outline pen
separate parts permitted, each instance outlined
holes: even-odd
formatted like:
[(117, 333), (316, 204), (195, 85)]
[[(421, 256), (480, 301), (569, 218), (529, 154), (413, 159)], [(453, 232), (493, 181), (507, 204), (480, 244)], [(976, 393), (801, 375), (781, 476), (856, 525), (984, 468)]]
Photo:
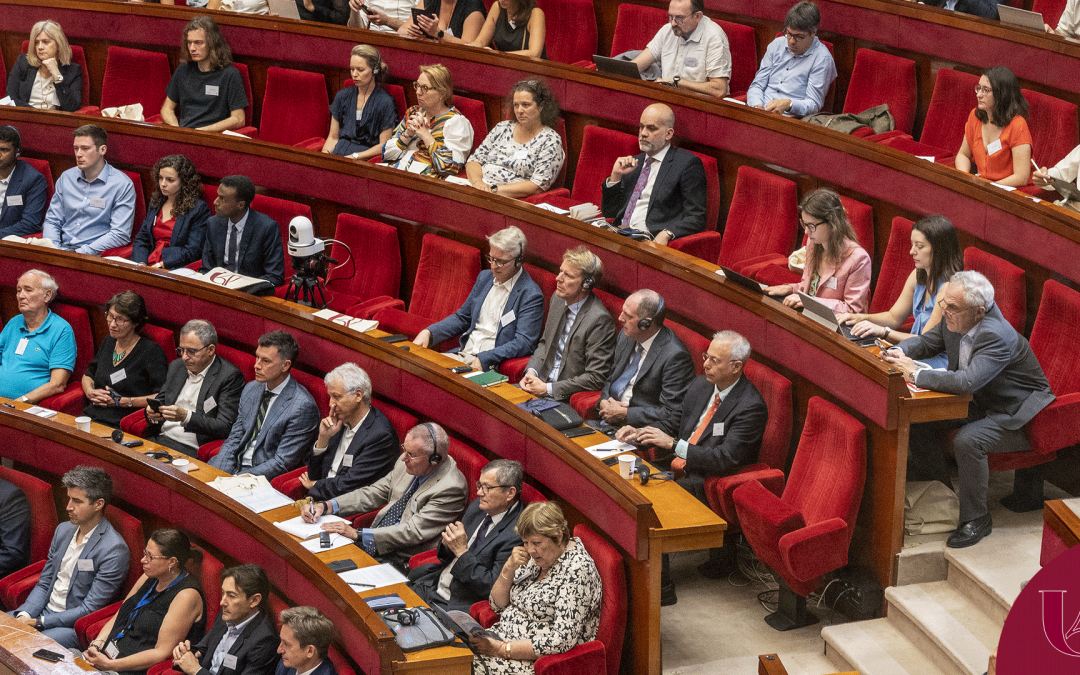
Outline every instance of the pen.
[(352, 586), (362, 587), (367, 588), (375, 588), (376, 586), (371, 584), (367, 584), (355, 582), (345, 582)]

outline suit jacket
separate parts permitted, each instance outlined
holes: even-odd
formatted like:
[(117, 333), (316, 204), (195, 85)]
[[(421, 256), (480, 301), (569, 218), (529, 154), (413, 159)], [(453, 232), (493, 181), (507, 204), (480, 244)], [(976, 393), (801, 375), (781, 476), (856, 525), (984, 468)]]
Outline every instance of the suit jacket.
[[(835, 266), (828, 262), (823, 262), (819, 273), (820, 277), (814, 297), (837, 312), (865, 313), (869, 310), (871, 273), (872, 260), (865, 250), (855, 242), (845, 240), (840, 266)], [(797, 289), (807, 294), (810, 283), (810, 266), (806, 265)]]
[(308, 465), (308, 477), (316, 482), (309, 491), (309, 496), (316, 500), (325, 501), (368, 485), (388, 474), (392, 469), (399, 456), (399, 438), (388, 418), (379, 410), (372, 407), (354, 435), (345, 455), (338, 473), (334, 478), (327, 478), (344, 433), (344, 427), (330, 439), (324, 452), (311, 458)]
[[(997, 20), (999, 19), (996, 0), (958, 0), (954, 10), (958, 12), (966, 13), (988, 19)], [(945, 0), (923, 0), (924, 4), (941, 8), (945, 7)]]
[[(727, 475), (738, 467), (753, 463), (757, 459), (768, 417), (767, 405), (757, 388), (743, 374), (712, 417), (697, 444), (690, 444), (687, 451), (686, 473), (707, 477)], [(702, 375), (695, 378), (688, 389), (678, 415), (662, 422), (661, 428), (676, 439), (689, 440), (696, 428), (698, 420), (711, 403), (716, 387)], [(717, 424), (723, 424), (723, 433), (716, 435)]]
[[(236, 419), (242, 391), (245, 385), (244, 377), (238, 368), (220, 356), (216, 356), (203, 379), (197, 398), (196, 409), (192, 411), (190, 420), (184, 425), (184, 430), (195, 434), (200, 446), (211, 441), (227, 438)], [(157, 397), (164, 405), (174, 405), (188, 377), (188, 373), (182, 359), (177, 358), (170, 363), (165, 382)], [(163, 424), (148, 420), (148, 434), (159, 434)], [(212, 399), (213, 407), (206, 409), (206, 399)]]
[[(678, 148), (670, 147), (660, 166), (652, 168), (659, 171), (654, 182), (646, 217), (646, 227), (654, 237), (667, 228), (675, 239), (705, 230), (706, 208), (706, 179), (702, 160), (690, 152)], [(602, 198), (601, 211), (605, 217), (613, 218), (616, 226), (627, 227), (628, 223), (623, 222), (624, 213), (644, 164), (645, 152), (634, 156), (638, 161), (638, 166), (617, 184), (608, 188), (606, 177), (602, 182)]]
[[(554, 399), (566, 401), (577, 392), (598, 390), (610, 374), (616, 338), (616, 328), (610, 314), (599, 298), (590, 293), (583, 302), (567, 339), (559, 379), (552, 383), (551, 391)], [(564, 316), (567, 311), (565, 301), (556, 295), (552, 297), (551, 304), (543, 334), (526, 368), (531, 369), (545, 382), (551, 382), (550, 373), (562, 332)]]
[[(278, 223), (270, 217), (256, 211), (249, 209), (238, 252), (240, 263), (237, 271), (242, 275), (265, 280), (275, 287), (282, 286), (284, 282), (284, 256), (281, 231)], [(226, 241), (231, 222), (226, 218), (215, 216), (208, 219), (205, 241), (202, 252), (202, 262), (201, 271), (205, 272), (216, 267), (225, 267)]]
[[(266, 614), (256, 617), (246, 626), (226, 653), (236, 656), (236, 668), (228, 668), (223, 661), (219, 671), (214, 675), (265, 675), (278, 659), (276, 650), (279, 640), (272, 617)], [(196, 675), (209, 675), (214, 653), (222, 639), (226, 634), (228, 628), (219, 611), (211, 629), (192, 650), (201, 654), (199, 660), (201, 667)]]
[[(284, 389), (271, 406), (258, 434), (250, 474), (263, 475), (271, 479), (298, 467), (316, 439), (320, 420), (320, 411), (310, 393), (290, 376)], [(218, 455), (211, 459), (210, 465), (231, 474), (239, 473), (241, 469), (239, 454), (246, 444), (254, 426), (265, 384), (256, 380), (247, 384), (241, 395), (238, 415)]]
[(25, 567), (29, 564), (31, 528), (31, 510), (27, 499), (22, 489), (7, 481), (0, 479), (0, 578)]
[[(657, 334), (647, 355), (639, 366), (638, 373), (627, 413), (627, 424), (638, 428), (659, 423), (663, 420), (677, 416), (687, 389), (695, 374), (693, 360), (684, 344), (667, 326), (662, 326)], [(602, 388), (601, 401), (607, 398), (610, 386), (629, 365), (637, 343), (620, 331), (617, 342), (613, 367), (610, 375)]]
[(897, 346), (913, 359), (927, 358), (943, 351), (948, 355), (948, 371), (923, 370), (917, 377), (918, 386), (936, 391), (953, 394), (971, 394), (973, 399), (968, 412), (976, 418), (986, 415), (1006, 430), (1018, 430), (1055, 399), (1044, 373), (1027, 340), (1013, 329), (994, 303), (981, 321), (982, 326), (974, 339), (968, 367), (959, 371), (959, 352), (962, 335), (948, 330), (944, 320), (921, 335), (903, 341)]
[[(506, 360), (528, 355), (533, 351), (539, 338), (544, 312), (544, 297), (539, 287), (523, 269), (503, 308), (502, 317), (514, 312), (514, 320), (497, 326), (495, 348), (477, 355), (485, 371), (498, 366)], [(459, 350), (465, 346), (478, 319), (484, 300), (494, 284), (494, 277), (491, 270), (483, 270), (480, 274), (464, 304), (456, 313), (426, 328), (432, 333), (432, 346), (461, 333)]]
[[(337, 671), (328, 657), (322, 661), (315, 669), (311, 675), (337, 675)], [(279, 658), (274, 675), (297, 675), (296, 669), (285, 667)]]
[(129, 568), (130, 556), (128, 547), (120, 534), (103, 518), (86, 543), (79, 560), (93, 560), (93, 570), (82, 571), (75, 565), (66, 599), (66, 610), (56, 613), (42, 614), (46, 607), (64, 555), (77, 529), (71, 522), (61, 523), (55, 532), (45, 566), (37, 583), (23, 604), (16, 612), (27, 612), (30, 616), (38, 618), (38, 625), (43, 629), (74, 626), (76, 620), (109, 604), (118, 597)]
[[(210, 217), (209, 206), (201, 199), (197, 199), (193, 208), (185, 214), (176, 217), (174, 227), (168, 244), (162, 251), (161, 260), (165, 268), (170, 270), (185, 266), (199, 260), (203, 252), (206, 236), (207, 221)], [(155, 221), (161, 209), (160, 207), (149, 209), (133, 244), (131, 260), (145, 264), (155, 247), (153, 232)]]
[[(26, 54), (20, 54), (8, 78), (7, 85), (7, 93), (18, 107), (29, 107), (29, 102), (38, 69), (31, 66), (28, 62)], [(67, 112), (75, 112), (81, 107), (82, 95), (82, 67), (74, 62), (66, 65), (57, 64), (64, 81), (55, 85), (57, 97), (60, 104), (60, 109)]]
[[(11, 235), (24, 236), (42, 232), (42, 225), (47, 205), (47, 179), (39, 172), (24, 160), (17, 160), (12, 172), (5, 199), (0, 206), (0, 238)], [(10, 205), (11, 196), (21, 196), (23, 204), (19, 205)]]
[[(492, 526), (480, 546), (470, 548), (458, 559), (451, 571), (450, 593), (451, 598), (447, 605), (449, 609), (457, 609), (467, 612), (472, 604), (488, 598), (492, 587), (514, 547), (522, 545), (522, 540), (514, 528), (523, 509), (522, 503), (519, 499), (498, 523)], [(447, 565), (454, 561), (454, 555), (447, 546), (440, 541), (437, 551), (439, 562), (423, 565), (410, 572), (410, 580), (427, 586), (432, 596), (436, 594), (440, 577)], [(468, 538), (472, 537), (481, 524), (486, 515), (480, 508), (478, 500), (474, 500), (466, 510), (462, 522)]]
[(390, 506), (400, 499), (408, 489), (414, 477), (406, 472), (405, 462), (396, 462), (392, 472), (370, 485), (338, 497), (339, 514), (343, 517), (380, 509), (373, 524), (375, 545), (380, 559), (406, 560), (413, 555), (435, 548), (446, 526), (458, 519), (467, 504), (468, 487), (465, 478), (452, 457), (444, 456), (434, 473), (418, 488), (407, 504), (398, 524), (384, 527), (379, 527)]

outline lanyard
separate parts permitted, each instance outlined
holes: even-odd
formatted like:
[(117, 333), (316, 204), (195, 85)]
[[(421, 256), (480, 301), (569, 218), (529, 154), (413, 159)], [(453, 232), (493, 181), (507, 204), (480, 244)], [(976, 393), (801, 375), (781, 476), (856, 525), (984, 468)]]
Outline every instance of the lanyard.
[(164, 590), (159, 592), (155, 591), (156, 585), (152, 585), (150, 589), (146, 592), (129, 615), (127, 625), (115, 636), (114, 641), (118, 641), (123, 638), (124, 634), (131, 629), (133, 623), (136, 618), (139, 611), (145, 606), (167, 591), (187, 575), (186, 571), (171, 582)]

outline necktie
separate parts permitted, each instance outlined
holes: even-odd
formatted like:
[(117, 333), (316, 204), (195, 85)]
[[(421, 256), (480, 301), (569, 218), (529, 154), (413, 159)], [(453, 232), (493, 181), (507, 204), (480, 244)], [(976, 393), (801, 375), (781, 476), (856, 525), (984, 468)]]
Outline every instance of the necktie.
[(239, 465), (243, 457), (246, 453), (249, 447), (253, 445), (258, 437), (269, 407), (270, 402), (274, 394), (269, 390), (264, 390), (261, 399), (254, 426), (248, 439), (247, 443), (241, 444), (241, 449), (238, 453), (236, 463)]
[(540, 379), (546, 382), (549, 378), (554, 379), (553, 367), (557, 358), (561, 356), (561, 351), (563, 347), (563, 337), (565, 332), (570, 311), (568, 307), (565, 307), (556, 334), (557, 338), (554, 345), (549, 345), (549, 349), (539, 375)]
[(492, 518), (486, 514), (478, 530), (478, 532), (473, 544), (473, 549), (478, 550), (483, 543), (489, 529), (492, 523)]
[(418, 489), (420, 482), (418, 478), (414, 478), (410, 486), (403, 496), (393, 504), (387, 512), (384, 518), (375, 525), (377, 527), (387, 527), (395, 525), (399, 523), (408, 502)]
[(640, 344), (635, 345), (635, 352), (628, 366), (612, 384), (609, 390), (609, 395), (611, 398), (620, 399), (623, 393), (636, 373), (641, 358), (642, 348)]
[(692, 445), (697, 443), (703, 435), (720, 405), (720, 398), (719, 393), (715, 393), (712, 403), (706, 412), (704, 417), (687, 442)]
[(230, 224), (230, 231), (231, 235), (230, 240), (228, 256), (228, 262), (227, 269), (233, 272), (238, 272), (238, 247), (239, 233), (236, 224)]
[(631, 217), (642, 192), (647, 184), (653, 162), (652, 158), (646, 156), (643, 161), (645, 165), (642, 170), (639, 176), (626, 207), (621, 224), (624, 227), (629, 227)]

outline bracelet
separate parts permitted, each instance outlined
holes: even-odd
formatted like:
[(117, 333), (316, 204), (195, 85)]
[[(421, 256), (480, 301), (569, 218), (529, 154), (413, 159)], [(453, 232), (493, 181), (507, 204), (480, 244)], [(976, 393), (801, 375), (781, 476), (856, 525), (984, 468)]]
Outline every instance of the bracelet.
[(510, 642), (508, 641), (504, 642), (505, 652), (505, 657), (508, 661), (509, 660), (511, 659), (510, 648)]

